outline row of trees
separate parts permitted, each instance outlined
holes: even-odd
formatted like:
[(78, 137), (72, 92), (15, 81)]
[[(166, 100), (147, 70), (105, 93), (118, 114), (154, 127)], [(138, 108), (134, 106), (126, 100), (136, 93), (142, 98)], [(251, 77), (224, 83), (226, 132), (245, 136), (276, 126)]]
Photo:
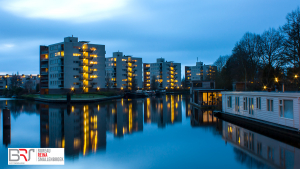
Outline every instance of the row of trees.
[(235, 45), (230, 56), (221, 56), (215, 61), (214, 65), (218, 66), (216, 81), (217, 87), (220, 88), (232, 89), (232, 82), (246, 82), (248, 84), (248, 90), (260, 90), (265, 86), (269, 88), (274, 88), (275, 84), (280, 90), (283, 82), (287, 89), (294, 90), (298, 90), (298, 80), (300, 68), (300, 11), (299, 7), (297, 9), (286, 16), (286, 23), (277, 29), (273, 28), (270, 28), (261, 34), (258, 34), (247, 32)]
[[(27, 94), (35, 93), (39, 92), (39, 83), (36, 84), (36, 86), (34, 86), (34, 83), (32, 79), (30, 79), (26, 80), (24, 85), (22, 85), (22, 80), (21, 82), (20, 76), (16, 75), (12, 75), (9, 80), (8, 88), (4, 89), (2, 94), (6, 96), (18, 95)], [(34, 89), (35, 87), (35, 91)]]

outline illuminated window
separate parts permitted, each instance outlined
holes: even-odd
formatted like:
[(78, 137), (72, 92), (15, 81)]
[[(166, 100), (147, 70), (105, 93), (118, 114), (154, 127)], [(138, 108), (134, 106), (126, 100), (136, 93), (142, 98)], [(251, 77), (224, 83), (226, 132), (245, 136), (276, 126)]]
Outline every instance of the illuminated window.
[(81, 56), (81, 54), (75, 53), (73, 53), (73, 56)]
[(122, 59), (122, 61), (128, 61), (126, 59)]

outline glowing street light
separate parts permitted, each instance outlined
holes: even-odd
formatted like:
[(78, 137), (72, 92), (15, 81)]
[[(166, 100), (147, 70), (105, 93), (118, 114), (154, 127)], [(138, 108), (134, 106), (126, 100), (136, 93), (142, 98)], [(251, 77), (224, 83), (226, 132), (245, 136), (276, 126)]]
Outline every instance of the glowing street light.
[(275, 78), (275, 81), (278, 82), (278, 78)]

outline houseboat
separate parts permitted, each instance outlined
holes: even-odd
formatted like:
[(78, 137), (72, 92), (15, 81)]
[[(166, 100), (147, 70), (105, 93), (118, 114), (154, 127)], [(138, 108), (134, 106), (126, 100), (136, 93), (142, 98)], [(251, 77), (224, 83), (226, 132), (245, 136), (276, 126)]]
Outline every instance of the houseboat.
[(222, 91), (222, 111), (218, 113), (220, 113), (223, 115), (228, 115), (240, 119), (247, 120), (268, 126), (272, 129), (277, 128), (290, 131), (294, 131), (299, 133), (300, 129), (299, 120), (299, 115), (300, 107), (299, 109), (300, 97), (300, 93), (290, 92), (236, 92)]

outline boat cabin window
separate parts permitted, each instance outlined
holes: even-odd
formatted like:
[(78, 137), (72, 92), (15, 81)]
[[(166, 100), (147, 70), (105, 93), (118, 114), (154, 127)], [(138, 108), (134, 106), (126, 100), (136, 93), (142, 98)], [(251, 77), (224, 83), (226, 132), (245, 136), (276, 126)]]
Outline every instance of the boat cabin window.
[(227, 98), (227, 107), (231, 108), (232, 106), (232, 98), (233, 97), (229, 96)]
[(247, 103), (247, 97), (244, 97), (243, 100), (243, 109), (245, 110), (249, 109), (247, 107), (248, 104)]
[(279, 107), (280, 117), (288, 118), (293, 119), (293, 100), (279, 100)]
[(273, 100), (271, 99), (267, 99), (267, 111), (273, 111)]
[(256, 100), (256, 108), (260, 110), (261, 110), (261, 97), (257, 97)]
[(239, 97), (235, 97), (235, 111), (238, 112), (239, 112)]

